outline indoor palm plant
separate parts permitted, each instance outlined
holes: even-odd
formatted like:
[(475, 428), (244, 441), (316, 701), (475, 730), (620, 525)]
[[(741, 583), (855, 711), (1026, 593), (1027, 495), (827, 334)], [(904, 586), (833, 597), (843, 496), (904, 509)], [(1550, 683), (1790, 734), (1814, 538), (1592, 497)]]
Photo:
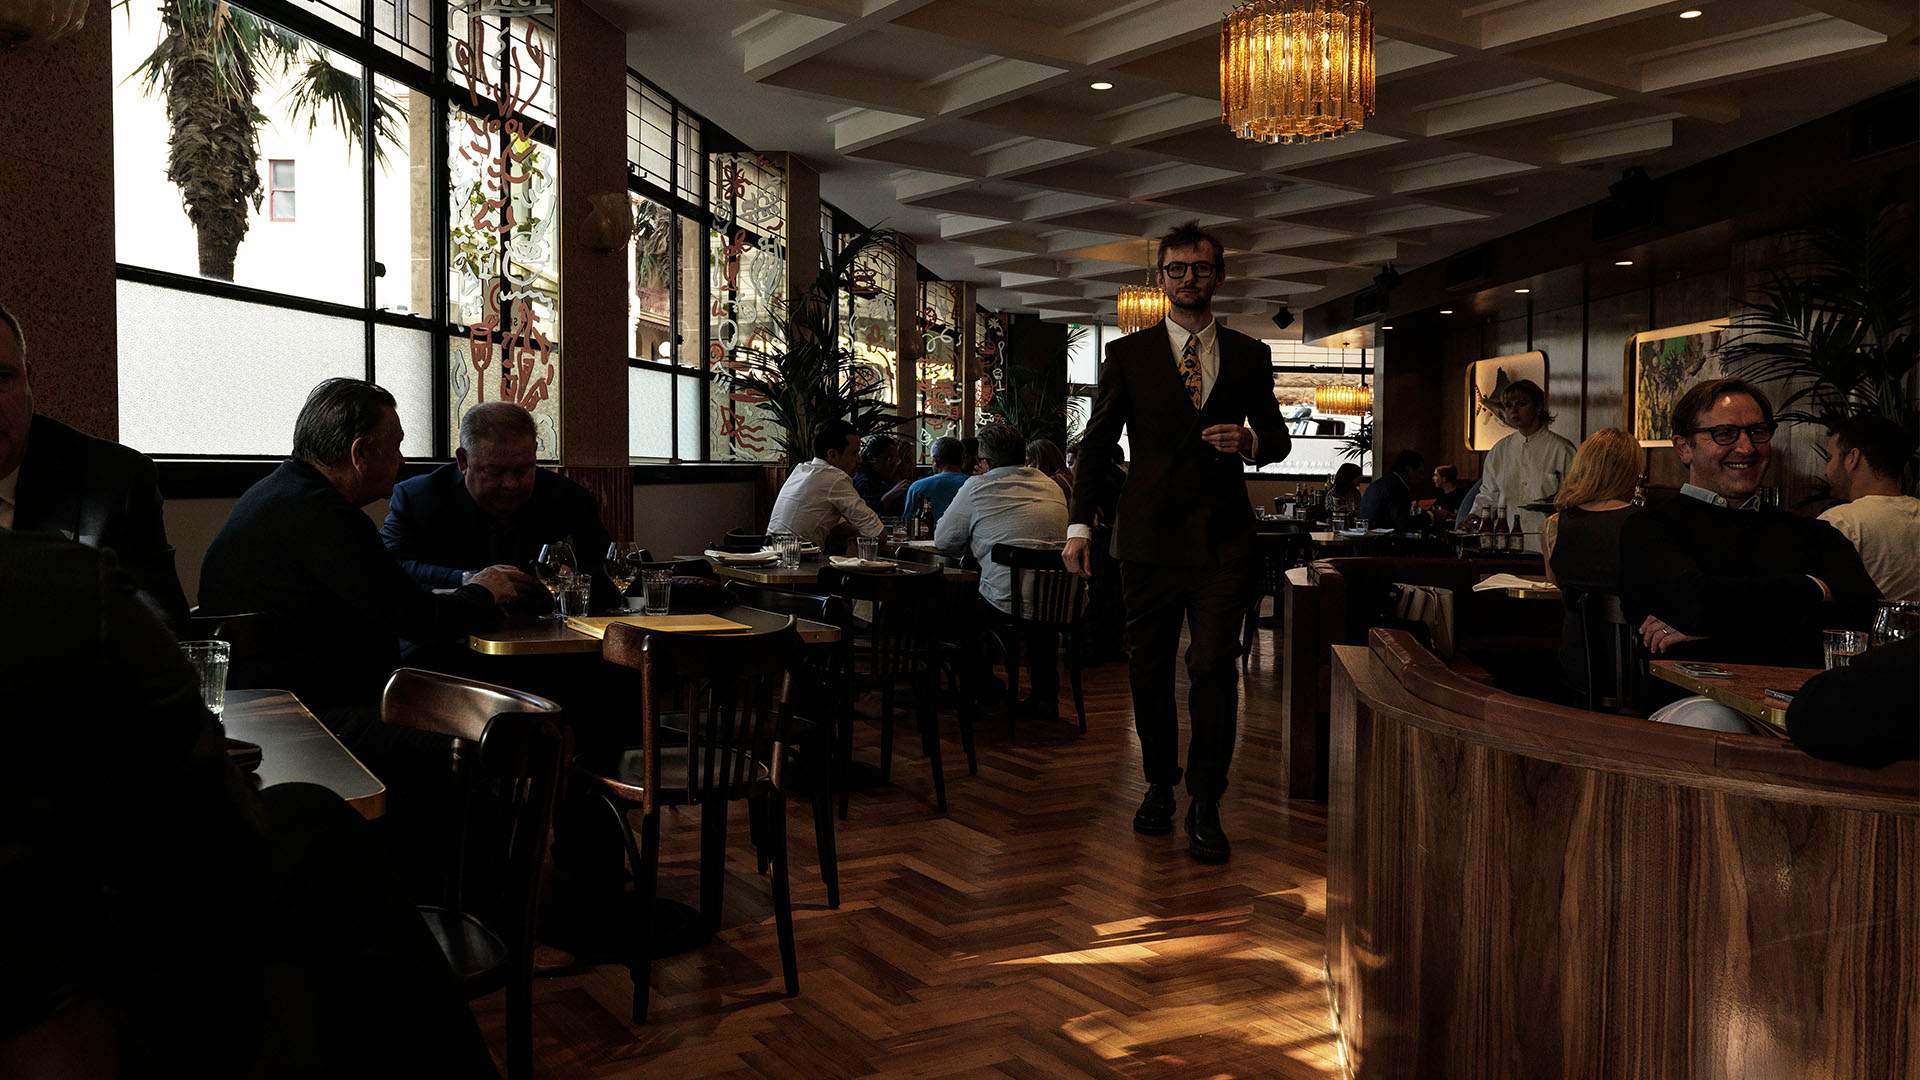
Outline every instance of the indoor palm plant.
[[(263, 79), (293, 75), (295, 80), (286, 97), (291, 118), (313, 130), (324, 115), (357, 144), (365, 121), (360, 77), (332, 66), (323, 50), (304, 39), (223, 0), (161, 0), (159, 42), (133, 72), (147, 92), (163, 96), (169, 121), (167, 178), (180, 189), (185, 211), (196, 232), (199, 270), (204, 277), (232, 281), (236, 254), (263, 199), (258, 132), (270, 120), (254, 103)], [(398, 145), (402, 107), (376, 86), (373, 96), (376, 156), (383, 156), (382, 144)]]
[(813, 284), (798, 296), (777, 302), (769, 338), (741, 345), (733, 354), (731, 365), (716, 370), (729, 389), (757, 397), (759, 406), (779, 427), (778, 442), (789, 467), (812, 459), (812, 434), (822, 423), (835, 419), (848, 420), (860, 436), (891, 426), (893, 419), (877, 390), (856, 368), (854, 351), (842, 328), (846, 306), (841, 299), (861, 286), (856, 281), (856, 264), (883, 250), (904, 257), (901, 235), (891, 230), (869, 228), (847, 239), (837, 254), (825, 255)]
[(1068, 397), (1064, 381), (1053, 377), (1052, 373), (1066, 371), (1069, 355), (1091, 330), (1088, 326), (1075, 324), (1068, 327), (1065, 343), (1056, 360), (1045, 371), (1010, 362), (1005, 364), (1001, 383), (983, 409), (985, 421), (1005, 424), (1020, 432), (1029, 440), (1047, 438), (1065, 446), (1077, 438), (1086, 422), (1081, 400)]
[(1915, 270), (1911, 242), (1914, 223), (1907, 213), (1885, 206), (1872, 210), (1842, 208), (1797, 235), (1805, 241), (1806, 261), (1794, 272), (1776, 272), (1758, 292), (1759, 298), (1729, 320), (1730, 337), (1720, 354), (1727, 371), (1761, 383), (1783, 384), (1788, 393), (1778, 404), (1777, 418), (1788, 423), (1823, 423), (1839, 417), (1863, 414), (1884, 415), (1910, 432), (1920, 431), (1920, 415), (1916, 415)]

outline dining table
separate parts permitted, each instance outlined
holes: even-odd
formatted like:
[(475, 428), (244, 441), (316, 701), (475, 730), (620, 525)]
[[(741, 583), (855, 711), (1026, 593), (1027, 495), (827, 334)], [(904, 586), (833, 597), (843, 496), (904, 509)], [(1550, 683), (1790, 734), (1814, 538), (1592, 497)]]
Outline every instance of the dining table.
[[(472, 651), (489, 656), (550, 656), (599, 653), (602, 643), (600, 638), (575, 630), (561, 620), (546, 617), (535, 620), (513, 621), (493, 629), (474, 633), (467, 640)], [(743, 605), (732, 605), (697, 612), (746, 625), (755, 632), (773, 631), (785, 623), (789, 616)], [(839, 641), (840, 631), (834, 625), (796, 618), (795, 624), (802, 641), (807, 644), (825, 644)]]
[[(713, 574), (722, 578), (785, 589), (817, 585), (821, 571), (831, 564), (825, 560), (801, 562), (797, 567), (782, 567), (774, 563), (745, 565), (725, 562), (704, 556), (680, 556), (684, 561), (706, 560)], [(980, 577), (977, 570), (954, 567), (943, 567), (943, 580), (952, 585), (976, 585)]]
[(228, 737), (259, 745), (262, 754), (253, 775), (263, 788), (293, 782), (312, 783), (331, 790), (369, 821), (385, 815), (387, 790), (382, 782), (346, 748), (292, 692), (268, 689), (226, 690), (221, 720)]
[(1680, 666), (1686, 661), (1652, 660), (1647, 667), (1656, 678), (1710, 699), (1742, 714), (1775, 735), (1786, 736), (1786, 714), (1792, 695), (1797, 693), (1809, 679), (1821, 673), (1821, 669), (1747, 664), (1720, 663), (1711, 665), (1729, 674), (1724, 677), (1698, 675)]

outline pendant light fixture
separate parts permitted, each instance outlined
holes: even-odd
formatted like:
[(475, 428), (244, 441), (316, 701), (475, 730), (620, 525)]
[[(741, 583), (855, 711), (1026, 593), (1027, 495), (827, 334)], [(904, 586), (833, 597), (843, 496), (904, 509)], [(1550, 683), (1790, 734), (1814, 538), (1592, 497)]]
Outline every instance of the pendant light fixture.
[[(1362, 374), (1363, 385), (1352, 386), (1336, 383), (1317, 385), (1314, 392), (1315, 408), (1319, 413), (1341, 415), (1363, 415), (1370, 411), (1373, 395), (1372, 388), (1364, 385), (1364, 370)], [(1344, 376), (1345, 349), (1343, 347), (1340, 354), (1341, 377)]]
[(1222, 22), (1220, 58), (1222, 119), (1237, 137), (1257, 142), (1293, 144), (1338, 138), (1361, 128), (1375, 110), (1375, 56), (1372, 13), (1366, 0), (1248, 0), (1233, 9)]

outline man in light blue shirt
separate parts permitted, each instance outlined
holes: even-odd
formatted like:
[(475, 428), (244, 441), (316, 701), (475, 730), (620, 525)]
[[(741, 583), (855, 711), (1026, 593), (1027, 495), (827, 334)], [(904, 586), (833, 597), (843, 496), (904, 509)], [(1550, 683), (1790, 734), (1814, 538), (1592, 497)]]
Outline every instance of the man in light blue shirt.
[[(1065, 541), (1069, 512), (1061, 487), (1043, 472), (1024, 466), (1026, 442), (1019, 432), (1004, 425), (993, 425), (980, 432), (980, 454), (990, 467), (984, 474), (967, 478), (938, 523), (935, 535), (936, 547), (946, 553), (970, 552), (981, 566), (979, 589), (981, 599), (1003, 614), (1011, 614), (1011, 569), (994, 562), (990, 555), (995, 544), (1029, 541)], [(1057, 715), (1058, 677), (1054, 662), (1056, 648), (1050, 637), (1032, 642), (1034, 694), (1029, 706), (1042, 714)]]
[(961, 440), (951, 437), (941, 437), (932, 444), (931, 451), (935, 472), (914, 482), (907, 491), (904, 508), (904, 519), (908, 522), (917, 521), (923, 503), (930, 504), (932, 521), (936, 526), (969, 476), (964, 467), (965, 451)]

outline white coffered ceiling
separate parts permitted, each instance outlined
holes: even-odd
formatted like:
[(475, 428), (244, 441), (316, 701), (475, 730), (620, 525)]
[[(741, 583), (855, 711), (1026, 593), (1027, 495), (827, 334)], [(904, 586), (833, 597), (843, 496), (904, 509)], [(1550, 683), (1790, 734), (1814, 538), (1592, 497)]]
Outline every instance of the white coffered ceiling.
[(941, 276), (978, 283), (985, 305), (1064, 318), (1111, 318), (1118, 285), (1141, 280), (1155, 234), (1194, 217), (1228, 240), (1231, 274), (1216, 309), (1273, 337), (1267, 318), (1282, 301), (1305, 307), (1362, 288), (1388, 260), (1407, 270), (1602, 197), (1623, 166), (1639, 164), (1658, 175), (1809, 120), (1915, 77), (1913, 0), (1376, 0), (1379, 113), (1362, 132), (1331, 143), (1270, 147), (1236, 140), (1219, 121), (1217, 47), (1223, 0), (599, 0), (605, 14), (627, 26), (632, 65), (755, 147), (798, 151), (821, 169), (823, 195), (867, 222), (885, 221), (919, 240), (921, 261)]

